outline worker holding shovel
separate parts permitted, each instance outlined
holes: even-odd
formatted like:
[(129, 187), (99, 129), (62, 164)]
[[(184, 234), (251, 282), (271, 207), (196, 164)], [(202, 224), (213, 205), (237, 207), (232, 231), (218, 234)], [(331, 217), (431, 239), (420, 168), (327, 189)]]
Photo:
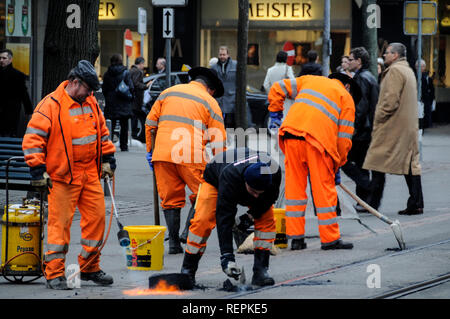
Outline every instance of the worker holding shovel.
[[(194, 214), (194, 205), (199, 185), (203, 181), (202, 174), (208, 159), (205, 152), (206, 143), (210, 143), (214, 155), (225, 150), (226, 134), (221, 110), (215, 99), (223, 95), (224, 89), (221, 81), (213, 70), (201, 67), (194, 67), (188, 73), (192, 80), (190, 83), (176, 85), (162, 92), (153, 106), (146, 120), (146, 131), (147, 159), (151, 168), (156, 173), (156, 182), (169, 234), (169, 254), (184, 253), (179, 241), (185, 242), (189, 223)], [(185, 204), (185, 188), (187, 184), (192, 193), (190, 200), (192, 205), (187, 218), (185, 230), (180, 238), (179, 234), (181, 209)], [(152, 133), (155, 129), (154, 151), (152, 147)]]
[(279, 145), (285, 156), (286, 235), (291, 239), (291, 250), (298, 250), (306, 248), (305, 238), (305, 216), (307, 201), (306, 186), (309, 178), (315, 211), (317, 215), (322, 249), (350, 249), (354, 246), (341, 240), (336, 210), (337, 204), (337, 192), (335, 186), (339, 181), (339, 168), (346, 162), (347, 156), (352, 144), (353, 126), (355, 115), (355, 106), (354, 102), (358, 102), (361, 94), (359, 87), (353, 79), (346, 75), (335, 73), (328, 78), (310, 75), (299, 77), (294, 80), (281, 80), (274, 84), (269, 93), (269, 112), (282, 114), (284, 99), (289, 98), (296, 99), (279, 130)]
[(201, 184), (196, 201), (196, 212), (190, 227), (187, 242), (181, 273), (189, 275), (194, 283), (199, 261), (206, 248), (206, 242), (217, 223), (217, 229), (221, 256), (220, 260), (223, 271), (227, 276), (237, 279), (241, 276), (241, 270), (237, 267), (233, 250), (233, 240), (232, 229), (235, 224), (235, 218), (237, 211), (237, 204), (249, 207), (248, 213), (254, 220), (255, 234), (253, 242), (255, 251), (252, 284), (259, 286), (273, 285), (274, 281), (267, 272), (269, 265), (270, 250), (275, 239), (276, 231), (273, 209), (273, 205), (278, 197), (281, 180), (281, 170), (278, 164), (266, 153), (253, 151), (246, 148), (237, 148), (216, 155), (206, 167), (204, 174), (205, 182)]

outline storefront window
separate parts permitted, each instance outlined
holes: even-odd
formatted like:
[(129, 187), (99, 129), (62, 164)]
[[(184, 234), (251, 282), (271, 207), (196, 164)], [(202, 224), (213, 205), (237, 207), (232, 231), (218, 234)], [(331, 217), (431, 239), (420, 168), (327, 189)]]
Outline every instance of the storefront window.
[[(288, 64), (292, 65), (294, 74), (298, 74), (306, 60), (306, 53), (313, 48), (318, 52), (320, 63), (322, 59), (322, 37), (324, 1), (288, 0), (281, 1), (265, 0), (250, 0), (249, 17), (247, 72), (247, 85), (256, 88), (261, 88), (268, 68), (274, 64), (276, 55), (280, 50), (293, 51), (294, 55), (289, 59)], [(210, 58), (218, 56), (219, 47), (225, 45), (229, 48), (231, 57), (236, 60), (237, 50), (237, 21), (238, 13), (237, 2), (213, 0), (202, 1), (200, 56), (200, 62), (202, 66), (209, 66)], [(338, 32), (342, 35), (335, 38), (337, 43), (333, 43), (333, 47), (337, 48), (333, 54), (340, 56), (349, 50), (349, 43), (351, 23), (351, 1), (339, 1), (339, 6), (332, 2), (331, 18), (332, 34)]]

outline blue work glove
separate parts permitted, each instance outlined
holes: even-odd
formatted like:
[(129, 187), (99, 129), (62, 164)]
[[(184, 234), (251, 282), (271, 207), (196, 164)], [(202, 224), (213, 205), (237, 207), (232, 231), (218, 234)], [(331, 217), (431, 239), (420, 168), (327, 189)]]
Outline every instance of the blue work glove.
[(152, 151), (148, 152), (147, 153), (146, 158), (149, 164), (151, 171), (153, 171), (154, 170), (152, 160)]
[(340, 168), (339, 168), (335, 175), (335, 185), (337, 185), (341, 184)]
[(270, 121), (269, 128), (272, 129), (278, 129), (281, 125), (283, 116), (283, 112), (281, 111), (277, 111), (279, 112), (270, 112)]

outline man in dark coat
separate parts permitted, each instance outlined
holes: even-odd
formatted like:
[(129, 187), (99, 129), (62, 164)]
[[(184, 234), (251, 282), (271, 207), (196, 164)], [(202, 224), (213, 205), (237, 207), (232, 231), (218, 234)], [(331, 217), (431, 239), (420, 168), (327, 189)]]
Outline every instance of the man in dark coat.
[(322, 66), (318, 63), (318, 55), (316, 51), (315, 50), (311, 50), (307, 52), (307, 54), (308, 62), (303, 65), (298, 77), (305, 75), (316, 75), (321, 76), (322, 74)]
[[(135, 59), (135, 63), (130, 69), (130, 73), (131, 79), (133, 83), (135, 91), (135, 96), (133, 105), (132, 126), (132, 137), (137, 139), (138, 129), (137, 125), (138, 123), (138, 115), (141, 110), (143, 103), (144, 91), (149, 87), (150, 83), (144, 84), (143, 79), (144, 75), (143, 71), (145, 67), (145, 58), (139, 57)], [(141, 141), (145, 143), (145, 140)]]
[[(349, 58), (349, 71), (355, 72), (353, 78), (361, 89), (361, 98), (355, 107), (355, 120), (354, 125), (355, 131), (352, 138), (352, 147), (348, 155), (348, 161), (342, 168), (345, 174), (351, 178), (356, 184), (356, 193), (361, 199), (366, 200), (370, 192), (370, 182), (369, 171), (362, 169), (363, 164), (370, 144), (375, 108), (378, 101), (379, 89), (378, 81), (368, 69), (370, 58), (369, 54), (364, 47), (358, 47), (351, 50)], [(357, 211), (362, 212), (366, 211), (363, 207), (356, 205)]]
[(0, 136), (15, 137), (22, 135), (18, 131), (21, 109), (23, 104), (24, 110), (26, 115), (31, 115), (33, 111), (33, 107), (25, 83), (26, 75), (14, 68), (12, 64), (13, 53), (8, 49), (0, 50), (0, 95), (1, 99), (0, 108)]
[(128, 151), (128, 130), (129, 128), (128, 121), (132, 116), (133, 99), (128, 99), (121, 96), (116, 90), (123, 79), (128, 87), (129, 87), (132, 94), (134, 93), (134, 86), (130, 74), (127, 69), (122, 63), (122, 56), (119, 54), (114, 54), (110, 60), (110, 65), (107, 71), (104, 75), (103, 80), (102, 91), (105, 97), (105, 117), (112, 120), (111, 132), (114, 132), (117, 120), (120, 122), (120, 147), (121, 151)]
[[(421, 128), (423, 129), (432, 127), (432, 106), (435, 99), (435, 91), (434, 87), (433, 80), (429, 75), (429, 73), (426, 69), (426, 63), (422, 58), (420, 63), (421, 67), (421, 73), (422, 77), (421, 82), (421, 100), (424, 105), (424, 111), (423, 124)], [(416, 63), (416, 70), (417, 68), (417, 61)]]

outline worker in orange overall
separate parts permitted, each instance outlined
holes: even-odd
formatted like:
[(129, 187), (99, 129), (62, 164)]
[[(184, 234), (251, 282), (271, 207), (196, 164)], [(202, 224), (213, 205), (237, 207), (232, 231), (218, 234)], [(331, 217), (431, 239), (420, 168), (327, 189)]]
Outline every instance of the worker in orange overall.
[[(224, 91), (223, 85), (214, 70), (201, 67), (195, 67), (188, 72), (192, 80), (190, 83), (176, 85), (163, 91), (153, 105), (151, 111), (146, 118), (146, 135), (147, 157), (150, 167), (155, 172), (157, 187), (169, 234), (169, 254), (176, 254), (184, 252), (179, 241), (186, 242), (188, 227), (195, 213), (194, 206), (199, 185), (204, 181), (202, 175), (208, 160), (205, 147), (210, 142), (213, 154), (225, 151), (226, 134), (221, 110), (215, 98), (222, 96)], [(180, 238), (180, 213), (185, 204), (185, 190), (186, 184), (192, 192), (190, 196), (191, 208), (187, 217), (185, 230)], [(154, 150), (152, 152), (152, 130), (156, 130)]]
[[(241, 270), (237, 267), (233, 250), (233, 239), (232, 230), (235, 224), (235, 220), (238, 205), (248, 206), (249, 210), (246, 215), (254, 221), (254, 258), (252, 284), (259, 286), (274, 285), (274, 279), (268, 275), (270, 251), (276, 236), (276, 230), (273, 212), (273, 205), (278, 198), (281, 179), (281, 170), (279, 166), (267, 153), (254, 151), (247, 148), (237, 148), (218, 154), (207, 164), (204, 174), (205, 182), (201, 184), (198, 194), (196, 205), (196, 212), (190, 227), (181, 273), (189, 275), (194, 284), (199, 262), (206, 249), (206, 244), (211, 232), (217, 224), (217, 230), (221, 255), (220, 260), (223, 272), (228, 276), (237, 279), (241, 276)], [(236, 226), (240, 228), (240, 224), (246, 220), (240, 217)]]
[(94, 68), (90, 62), (82, 60), (70, 72), (67, 80), (61, 83), (56, 90), (45, 97), (36, 107), (23, 139), (23, 151), (32, 176), (32, 185), (45, 188), (49, 187), (48, 203), (47, 250), (44, 257), (44, 271), (48, 289), (68, 289), (65, 274), (65, 258), (70, 242), (70, 228), (76, 207), (78, 207), (81, 217), (81, 252), (78, 257), (78, 262), (81, 269), (81, 280), (91, 280), (100, 285), (111, 285), (114, 279), (100, 270), (100, 255), (97, 248), (102, 244), (105, 226), (105, 206), (103, 190), (99, 178), (113, 177), (115, 166), (115, 147), (109, 139), (109, 134), (102, 111), (92, 93), (101, 87)]
[[(297, 250), (307, 248), (304, 240), (305, 232), (305, 214), (307, 202), (306, 186), (309, 177), (315, 212), (317, 216), (322, 249), (351, 249), (354, 245), (342, 241), (337, 220), (337, 193), (335, 185), (340, 183), (339, 168), (347, 161), (347, 154), (351, 148), (354, 129), (355, 105), (359, 100), (361, 95), (359, 87), (351, 77), (337, 72), (328, 77), (308, 75), (291, 80), (287, 79), (276, 82), (271, 88), (268, 96), (272, 122), (271, 126), (279, 126), (279, 145), (285, 156), (286, 235), (291, 239), (291, 250)], [(287, 98), (296, 99), (285, 119), (281, 122), (284, 100)]]

